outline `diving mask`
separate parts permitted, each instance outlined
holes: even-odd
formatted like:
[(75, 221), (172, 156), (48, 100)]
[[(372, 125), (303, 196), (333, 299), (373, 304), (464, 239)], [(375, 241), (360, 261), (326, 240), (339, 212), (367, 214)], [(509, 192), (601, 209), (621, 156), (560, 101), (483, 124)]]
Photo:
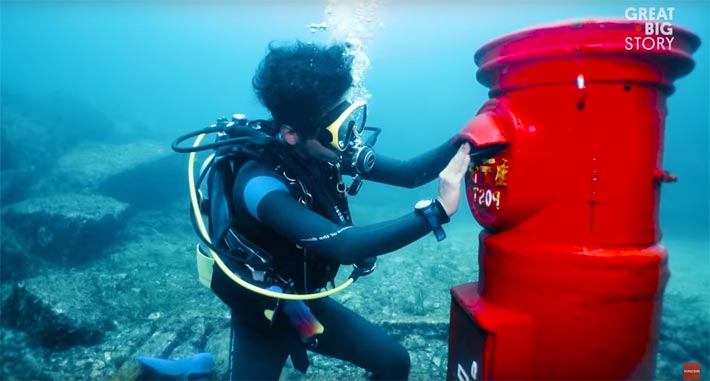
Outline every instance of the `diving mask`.
[(325, 116), (324, 120), (328, 121), (333, 120), (329, 124), (320, 130), (318, 134), (318, 140), (323, 144), (341, 152), (347, 149), (354, 137), (359, 137), (365, 126), (367, 111), (367, 106), (363, 101), (358, 101), (351, 103), (347, 101), (343, 101)]
[[(343, 101), (323, 118), (325, 122), (317, 135), (318, 142), (340, 153), (340, 166), (341, 173), (355, 177), (353, 183), (348, 189), (349, 194), (354, 195), (358, 192), (362, 183), (361, 175), (369, 172), (373, 169), (375, 162), (375, 153), (373, 147), (381, 130), (375, 127), (365, 127), (367, 111), (367, 105), (361, 101), (352, 102)], [(365, 130), (373, 132), (364, 142), (362, 135)]]

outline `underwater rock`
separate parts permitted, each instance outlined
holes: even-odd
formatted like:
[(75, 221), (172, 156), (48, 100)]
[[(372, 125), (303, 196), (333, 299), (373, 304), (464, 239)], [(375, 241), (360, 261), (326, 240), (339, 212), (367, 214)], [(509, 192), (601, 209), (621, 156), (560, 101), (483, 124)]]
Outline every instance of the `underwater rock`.
[(127, 203), (138, 209), (160, 209), (179, 199), (187, 200), (187, 189), (185, 156), (181, 156), (171, 151), (169, 144), (164, 142), (146, 141), (139, 141), (125, 144), (85, 143), (78, 146), (58, 159), (56, 165), (41, 179), (28, 190), (31, 195), (44, 195), (57, 192), (105, 195)]
[[(6, 204), (19, 201), (31, 194), (42, 195), (57, 192), (92, 192), (104, 179), (140, 164), (168, 155), (170, 148), (168, 143), (136, 142), (137, 137), (151, 139), (159, 135), (148, 126), (136, 120), (127, 120), (104, 112), (70, 94), (58, 92), (46, 98), (31, 97), (17, 94), (3, 87), (3, 95), (0, 99), (0, 126), (0, 171), (0, 199)], [(129, 144), (117, 144), (118, 140)], [(176, 160), (180, 155), (172, 155)]]
[(0, 169), (3, 173), (0, 177), (0, 198), (4, 204), (20, 200), (27, 194), (33, 181), (52, 163), (57, 155), (55, 146), (52, 142), (53, 135), (52, 131), (47, 131), (48, 127), (36, 122), (30, 117), (18, 112), (14, 107), (6, 107), (3, 101), (0, 125)]
[[(149, 141), (139, 141), (134, 143), (120, 144), (98, 143), (83, 143), (78, 145), (58, 159), (54, 167), (40, 180), (31, 189), (31, 195), (42, 195), (60, 192), (76, 192), (84, 194), (95, 194), (102, 183), (113, 176), (129, 171), (141, 165), (173, 154), (168, 144)], [(142, 179), (131, 179), (138, 182)]]
[[(141, 356), (172, 360), (178, 360), (185, 359), (202, 352), (210, 352), (206, 345), (212, 338), (214, 332), (225, 332), (225, 327), (229, 326), (229, 320), (225, 318), (207, 316), (203, 313), (188, 310), (187, 313), (155, 317), (154, 329), (150, 335), (144, 338), (143, 344), (135, 348), (133, 354), (118, 368), (117, 375), (123, 375), (140, 373), (140, 365), (136, 359)], [(227, 344), (223, 347), (228, 351), (229, 335), (229, 329), (227, 328), (225, 336), (216, 338)]]
[(34, 276), (38, 275), (51, 266), (48, 262), (26, 250), (23, 245), (25, 240), (18, 236), (14, 229), (7, 227), (4, 223), (0, 225), (0, 252), (2, 255), (0, 270), (0, 280), (3, 286), (12, 282)]
[(710, 368), (710, 330), (710, 326), (698, 322), (708, 322), (709, 311), (707, 299), (692, 297), (677, 293), (669, 292), (665, 294), (659, 339), (659, 351), (656, 376), (657, 379), (677, 379), (681, 377), (683, 362), (697, 362), (701, 364), (701, 370)]
[(188, 190), (186, 157), (178, 155), (172, 154), (144, 162), (108, 177), (99, 185), (98, 189), (100, 193), (130, 204), (134, 208), (142, 210), (164, 210), (171, 207), (174, 202), (179, 201), (188, 202)]
[(108, 197), (94, 195), (59, 194), (51, 196), (31, 198), (2, 208), (3, 240), (7, 236), (12, 237), (14, 243), (3, 244), (3, 259), (10, 258), (15, 262), (22, 263), (28, 254), (58, 265), (73, 266), (82, 264), (99, 257), (125, 223), (128, 205)]
[(29, 165), (38, 166), (50, 161), (77, 144), (86, 141), (96, 141), (111, 142), (128, 134), (145, 136), (147, 128), (136, 123), (120, 122), (118, 117), (104, 112), (93, 105), (80, 99), (73, 94), (65, 92), (55, 92), (49, 96), (23, 95), (3, 87), (0, 103), (2, 110), (2, 161), (2, 169), (23, 168)]
[(58, 141), (62, 150), (84, 140), (103, 141), (111, 141), (115, 140), (118, 127), (116, 122), (117, 116), (99, 109), (91, 100), (84, 100), (68, 91), (56, 91), (46, 97), (31, 100), (32, 111), (40, 116), (42, 121), (62, 139)]
[(46, 350), (34, 348), (32, 348), (31, 341), (26, 333), (15, 329), (8, 329), (3, 327), (0, 331), (0, 342), (2, 342), (2, 361), (0, 361), (0, 371), (3, 379), (30, 380), (48, 380), (52, 378), (45, 369), (45, 363)]
[(116, 328), (110, 317), (93, 296), (97, 294), (98, 285), (82, 273), (60, 273), (28, 279), (18, 283), (9, 298), (2, 307), (2, 318), (3, 324), (26, 332), (32, 341), (46, 348), (61, 350), (78, 345), (91, 345), (99, 343), (107, 331)]
[(24, 112), (16, 105), (8, 105), (3, 100), (2, 104), (3, 108), (1, 115), (2, 130), (0, 128), (0, 161), (3, 172), (7, 170), (18, 170), (30, 168), (39, 168), (45, 166), (56, 157), (59, 148), (56, 144), (57, 132), (53, 130), (51, 125), (39, 122), (37, 118)]
[[(0, 186), (3, 203), (7, 204), (21, 199), (29, 191), (32, 181), (45, 175), (63, 153), (80, 143), (88, 140), (95, 141), (113, 142), (128, 126), (121, 126), (114, 121), (115, 117), (110, 117), (89, 104), (81, 101), (70, 94), (57, 93), (45, 99), (20, 95), (4, 88), (0, 99), (1, 117), (0, 124), (0, 168), (2, 172), (0, 179)], [(132, 130), (134, 136), (138, 136), (137, 125)], [(145, 137), (145, 127), (140, 134)]]
[(214, 354), (214, 363), (213, 372), (214, 378), (219, 380), (228, 379), (228, 373), (229, 351), (231, 328), (229, 321), (227, 319), (226, 324), (212, 333), (208, 338), (205, 344), (205, 351)]
[(19, 201), (25, 198), (37, 174), (37, 169), (32, 167), (28, 167), (21, 169), (16, 169), (2, 170), (2, 174), (0, 177), (0, 198), (3, 204), (7, 204)]

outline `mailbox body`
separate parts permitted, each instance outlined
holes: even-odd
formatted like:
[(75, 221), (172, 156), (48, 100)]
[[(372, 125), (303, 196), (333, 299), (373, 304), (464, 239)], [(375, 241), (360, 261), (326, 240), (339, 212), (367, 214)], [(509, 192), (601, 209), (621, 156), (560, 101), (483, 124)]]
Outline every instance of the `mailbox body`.
[(674, 44), (670, 50), (628, 50), (624, 39), (643, 34), (642, 22), (622, 20), (579, 20), (524, 30), (490, 42), (476, 53), (478, 81), (490, 88), (490, 98), (469, 123), (479, 129), (491, 129), (510, 145), (490, 160), (469, 170), (466, 182), (467, 198), (474, 217), (485, 228), (479, 237), (479, 281), (452, 288), (448, 379), (654, 379), (663, 290), (669, 277), (666, 249), (662, 246), (658, 218), (661, 184), (675, 178), (662, 168), (663, 139), (667, 97), (673, 92), (672, 81), (693, 69), (692, 53), (699, 45), (698, 37), (681, 28), (674, 28)]

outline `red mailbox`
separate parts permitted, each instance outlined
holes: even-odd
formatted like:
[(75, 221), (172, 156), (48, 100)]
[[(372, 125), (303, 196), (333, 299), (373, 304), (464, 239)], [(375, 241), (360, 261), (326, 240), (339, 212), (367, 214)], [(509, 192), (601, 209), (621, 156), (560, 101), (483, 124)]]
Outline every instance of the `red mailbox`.
[(487, 43), (475, 55), (478, 81), (490, 88), (490, 99), (470, 122), (511, 144), (491, 160), (471, 169), (466, 180), (467, 197), (473, 214), (484, 229), (479, 238), (480, 280), (452, 288), (448, 379), (526, 379), (549, 380), (654, 379), (659, 326), (664, 288), (668, 278), (667, 251), (661, 244), (657, 217), (661, 183), (675, 179), (661, 168), (666, 100), (673, 91), (672, 81), (690, 72), (694, 65), (691, 55), (700, 45), (697, 35), (673, 25), (671, 44), (629, 45), (626, 41), (647, 38), (644, 22), (623, 20), (578, 20), (524, 30)]

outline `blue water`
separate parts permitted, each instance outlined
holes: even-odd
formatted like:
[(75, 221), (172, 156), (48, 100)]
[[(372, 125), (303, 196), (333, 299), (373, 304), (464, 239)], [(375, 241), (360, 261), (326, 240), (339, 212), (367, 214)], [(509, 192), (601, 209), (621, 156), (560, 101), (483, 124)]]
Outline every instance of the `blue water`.
[[(251, 77), (270, 40), (297, 40), (327, 41), (327, 33), (312, 33), (307, 25), (325, 20), (326, 1), (145, 1), (3, 1), (1, 9), (1, 80), (3, 97), (11, 95), (35, 99), (50, 99), (57, 94), (79, 100), (116, 119), (143, 124), (147, 135), (172, 140), (176, 135), (208, 125), (217, 116), (241, 112), (255, 118), (268, 116), (251, 91)], [(675, 8), (673, 22), (694, 32), (703, 43), (693, 57), (697, 64), (691, 73), (675, 82), (676, 92), (668, 99), (663, 166), (679, 177), (679, 182), (663, 185), (660, 221), (671, 251), (672, 278), (669, 288), (696, 287), (689, 293), (710, 299), (707, 280), (710, 275), (710, 58), (710, 19), (707, 1), (667, 1), (660, 3), (621, 1), (519, 1), (506, 0), (485, 2), (417, 0), (382, 2), (368, 25), (373, 37), (367, 40), (367, 51), (371, 64), (364, 81), (371, 95), (369, 124), (385, 128), (377, 148), (391, 155), (405, 157), (416, 154), (451, 136), (470, 118), (487, 98), (487, 89), (475, 81), (474, 52), (487, 41), (525, 27), (567, 19), (593, 16), (623, 18), (627, 7), (656, 5)], [(397, 196), (383, 196), (376, 185), (363, 190), (363, 198), (400, 211), (416, 198), (407, 195), (405, 204), (397, 203)], [(468, 213), (462, 213), (458, 224), (476, 224)], [(417, 192), (427, 196), (435, 188), (427, 187)], [(49, 111), (38, 108), (38, 116)]]
[[(140, 121), (167, 137), (208, 124), (215, 116), (241, 112), (251, 116), (267, 116), (252, 94), (250, 83), (253, 72), (270, 41), (297, 39), (327, 41), (327, 34), (312, 34), (306, 25), (325, 20), (325, 1), (256, 2), (196, 1), (72, 1), (3, 1), (2, 6), (2, 89), (39, 98), (60, 92), (78, 98), (117, 118)], [(411, 2), (389, 2), (379, 7), (370, 27), (373, 36), (367, 43), (371, 64), (365, 83), (370, 93), (370, 124), (387, 127), (379, 145), (383, 151), (412, 155), (453, 134), (487, 98), (486, 89), (475, 81), (474, 51), (487, 41), (531, 25), (587, 16), (623, 17), (628, 6), (649, 6), (643, 2), (589, 1), (582, 5), (564, 1), (500, 1), (474, 5), (464, 1), (437, 2), (422, 0)], [(680, 182), (663, 187), (662, 221), (665, 231), (707, 238), (709, 201), (708, 56), (709, 37), (707, 3), (702, 1), (664, 2), (675, 8), (673, 22), (696, 32), (704, 43), (694, 56), (697, 64), (692, 73), (676, 82), (677, 92), (669, 98), (664, 166), (680, 178)]]

